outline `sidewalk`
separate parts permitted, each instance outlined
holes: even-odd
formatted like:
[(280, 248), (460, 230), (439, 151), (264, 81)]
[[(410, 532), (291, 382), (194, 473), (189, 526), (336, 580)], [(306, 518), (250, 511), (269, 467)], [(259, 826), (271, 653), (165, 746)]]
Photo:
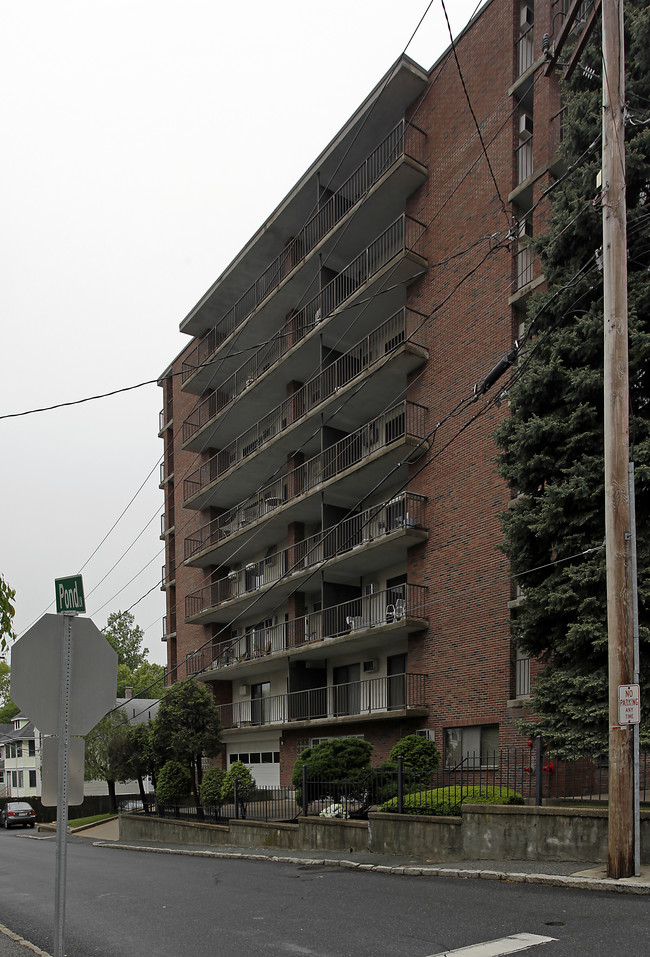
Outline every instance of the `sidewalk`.
[(478, 861), (438, 862), (433, 860), (367, 852), (304, 851), (273, 849), (262, 847), (248, 848), (226, 845), (204, 849), (197, 845), (175, 845), (156, 842), (133, 842), (119, 841), (119, 828), (117, 819), (76, 832), (79, 838), (92, 840), (97, 846), (152, 853), (160, 853), (242, 860), (264, 860), (302, 865), (342, 867), (398, 875), (494, 880), (522, 883), (530, 883), (637, 894), (650, 894), (650, 865), (643, 866), (639, 877), (610, 880), (606, 874), (606, 865), (600, 863), (570, 862), (482, 860)]

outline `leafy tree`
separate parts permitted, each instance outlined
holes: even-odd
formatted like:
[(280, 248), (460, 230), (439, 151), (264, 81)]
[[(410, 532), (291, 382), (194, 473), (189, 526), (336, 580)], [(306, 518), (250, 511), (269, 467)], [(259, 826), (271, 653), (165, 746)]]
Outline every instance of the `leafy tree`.
[[(531, 689), (534, 718), (523, 725), (528, 735), (540, 731), (550, 746), (565, 753), (586, 750), (598, 753), (607, 749), (608, 713), (606, 582), (604, 541), (603, 382), (603, 286), (594, 255), (602, 234), (600, 203), (594, 201), (596, 177), (601, 165), (599, 149), (588, 150), (600, 133), (600, 82), (577, 70), (566, 91), (567, 116), (563, 149), (568, 167), (582, 157), (579, 165), (554, 192), (548, 235), (537, 243), (549, 289), (533, 298), (528, 315), (529, 337), (519, 379), (509, 393), (511, 414), (497, 431), (500, 470), (516, 497), (503, 518), (505, 551), (526, 597), (512, 623), (513, 639), (523, 652), (542, 661), (544, 668)], [(650, 127), (633, 119), (639, 109), (645, 116), (650, 98), (650, 8), (641, 0), (626, 3), (626, 91), (632, 116), (626, 127), (626, 190), (628, 213), (628, 293), (630, 360), (631, 457), (636, 463), (636, 501), (642, 690), (647, 709), (649, 697), (650, 517), (650, 289), (648, 248), (650, 188)], [(582, 57), (582, 64), (601, 74), (600, 43), (597, 29)]]
[(203, 684), (193, 681), (186, 681), (174, 685), (162, 699), (155, 719), (152, 724), (151, 744), (155, 765), (160, 766), (169, 760), (178, 761), (186, 766), (190, 772), (196, 805), (200, 806), (198, 791), (202, 780), (202, 756), (214, 757), (218, 752), (221, 744), (219, 714), (210, 690)]
[(108, 743), (108, 762), (115, 776), (116, 780), (123, 783), (132, 780), (137, 780), (144, 813), (148, 815), (149, 811), (144, 784), (144, 779), (152, 770), (152, 759), (150, 745), (150, 734), (149, 727), (144, 724), (129, 725), (123, 724), (116, 728)]
[(156, 797), (158, 802), (163, 805), (173, 805), (177, 807), (180, 802), (189, 795), (192, 785), (190, 773), (186, 766), (177, 761), (171, 760), (165, 763), (159, 773), (156, 788)]
[(125, 697), (125, 689), (128, 687), (132, 687), (132, 673), (129, 667), (123, 663), (119, 663), (117, 671), (117, 683), (116, 696), (121, 698)]
[(404, 737), (394, 745), (389, 754), (389, 763), (396, 765), (399, 755), (403, 760), (403, 766), (420, 775), (426, 776), (435, 771), (438, 766), (440, 756), (434, 742), (415, 734), (411, 734)]
[(13, 602), (15, 595), (15, 590), (10, 588), (1, 574), (0, 576), (0, 651), (4, 651), (8, 650), (9, 642), (15, 639), (15, 635), (12, 625), (15, 609)]
[(103, 630), (104, 635), (118, 655), (118, 666), (123, 664), (127, 666), (130, 672), (134, 672), (139, 666), (145, 663), (149, 650), (142, 647), (143, 631), (135, 622), (134, 615), (130, 612), (117, 611), (110, 614)]
[(9, 723), (14, 716), (19, 713), (19, 709), (10, 698), (10, 666), (5, 662), (0, 660), (0, 724), (4, 724)]
[(222, 793), (224, 782), (226, 777), (226, 773), (223, 769), (216, 767), (210, 767), (204, 773), (200, 789), (200, 799), (202, 807), (214, 807), (218, 816), (223, 801)]
[(120, 733), (127, 723), (127, 719), (122, 710), (107, 713), (85, 737), (85, 761), (84, 774), (85, 780), (106, 780), (113, 810), (117, 812), (117, 805), (115, 791), (115, 783), (119, 778), (119, 769), (111, 761), (111, 742), (115, 735)]
[(155, 663), (144, 662), (133, 672), (124, 664), (118, 664), (117, 691), (117, 697), (125, 697), (126, 688), (131, 687), (133, 698), (160, 698), (164, 693), (164, 682), (165, 670), (163, 666)]
[(250, 769), (239, 760), (231, 764), (223, 782), (221, 794), (222, 802), (225, 803), (234, 801), (234, 793), (235, 779), (237, 783), (237, 802), (239, 806), (241, 818), (245, 818), (247, 805), (251, 798), (256, 793), (256, 785)]
[(132, 681), (133, 697), (156, 698), (162, 697), (165, 691), (165, 686), (164, 682), (165, 674), (165, 668), (161, 665), (151, 662), (144, 662), (132, 673)]

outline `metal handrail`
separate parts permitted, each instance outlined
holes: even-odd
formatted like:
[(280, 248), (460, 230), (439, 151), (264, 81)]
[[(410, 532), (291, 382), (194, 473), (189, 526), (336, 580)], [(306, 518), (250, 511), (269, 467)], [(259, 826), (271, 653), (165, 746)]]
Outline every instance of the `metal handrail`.
[(195, 431), (233, 402), (263, 374), (332, 313), (357, 293), (359, 289), (398, 255), (410, 251), (423, 255), (420, 242), (426, 228), (424, 224), (404, 214), (399, 217), (301, 309), (290, 316), (285, 325), (260, 349), (219, 385), (218, 390), (206, 397), (183, 425), (183, 442), (187, 441)]
[(428, 707), (426, 692), (428, 676), (423, 674), (403, 674), (335, 685), (278, 695), (249, 699), (218, 706), (222, 727), (226, 728), (290, 723), (296, 721), (334, 718), (359, 714), (387, 713), (393, 710)]
[(235, 571), (185, 597), (185, 617), (189, 618), (227, 602), (263, 589), (274, 583), (312, 569), (331, 558), (348, 552), (404, 528), (424, 528), (426, 497), (403, 492), (381, 506), (368, 509), (341, 522), (332, 528), (322, 531), (256, 562), (251, 562), (242, 569)]
[(185, 663), (187, 675), (196, 675), (206, 671), (228, 668), (234, 664), (284, 652), (345, 635), (359, 635), (370, 629), (386, 627), (400, 621), (428, 621), (427, 601), (428, 587), (411, 583), (404, 583), (390, 589), (377, 592), (271, 626), (252, 628), (242, 635), (233, 637), (188, 655)]
[[(426, 407), (404, 400), (354, 432), (268, 485), (246, 500), (201, 527), (195, 535), (186, 537), (184, 559), (188, 558), (208, 545), (213, 545), (281, 506), (302, 496), (351, 467), (360, 464), (372, 454), (386, 448), (395, 442), (410, 437), (422, 442), (425, 436)], [(185, 479), (184, 488), (184, 501), (200, 490), (198, 486), (191, 487)]]
[[(198, 481), (200, 489), (219, 478), (292, 424), (311, 414), (324, 402), (343, 388), (358, 379), (374, 366), (411, 339), (417, 326), (417, 316), (422, 322), (423, 314), (403, 307), (338, 359), (312, 377), (297, 391), (221, 450), (188, 476), (189, 481)], [(221, 412), (216, 396), (212, 392), (183, 423), (183, 442), (187, 441)]]
[(336, 226), (397, 161), (406, 155), (422, 163), (424, 156), (424, 142), (426, 135), (422, 130), (401, 120), (386, 137), (310, 219), (300, 232), (264, 271), (214, 327), (207, 332), (182, 362), (182, 382), (186, 381), (210, 356), (252, 313)]

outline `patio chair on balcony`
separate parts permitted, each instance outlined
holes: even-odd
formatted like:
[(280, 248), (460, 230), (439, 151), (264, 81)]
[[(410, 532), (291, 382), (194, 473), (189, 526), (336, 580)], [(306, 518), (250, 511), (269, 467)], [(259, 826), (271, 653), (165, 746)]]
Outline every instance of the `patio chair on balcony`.
[(406, 613), (407, 609), (406, 604), (406, 600), (402, 598), (396, 600), (394, 608), (394, 614), (395, 620), (402, 620), (406, 618)]

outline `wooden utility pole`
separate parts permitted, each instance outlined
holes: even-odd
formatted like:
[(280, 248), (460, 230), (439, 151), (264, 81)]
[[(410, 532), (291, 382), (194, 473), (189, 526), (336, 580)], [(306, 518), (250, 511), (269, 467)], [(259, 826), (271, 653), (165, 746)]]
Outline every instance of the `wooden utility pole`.
[(609, 827), (608, 876), (615, 879), (634, 874), (633, 737), (631, 725), (619, 725), (618, 688), (633, 683), (632, 575), (629, 558), (630, 540), (630, 505), (628, 488), (629, 431), (628, 374), (627, 257), (624, 140), (624, 88), (623, 0), (602, 0), (603, 107), (602, 168), (603, 229), (605, 504), (609, 669)]

